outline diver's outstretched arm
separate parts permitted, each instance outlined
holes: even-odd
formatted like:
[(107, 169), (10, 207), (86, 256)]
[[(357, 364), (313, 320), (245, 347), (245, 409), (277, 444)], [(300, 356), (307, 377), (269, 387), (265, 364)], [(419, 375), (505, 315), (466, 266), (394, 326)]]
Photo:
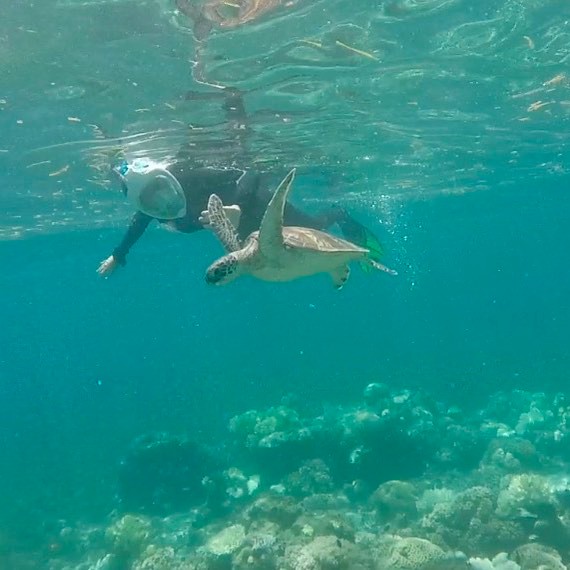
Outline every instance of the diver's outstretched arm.
[(113, 251), (112, 255), (102, 261), (97, 271), (100, 276), (109, 276), (119, 266), (124, 266), (126, 263), (126, 256), (131, 248), (143, 234), (153, 218), (139, 211), (134, 214), (130, 225), (121, 242)]

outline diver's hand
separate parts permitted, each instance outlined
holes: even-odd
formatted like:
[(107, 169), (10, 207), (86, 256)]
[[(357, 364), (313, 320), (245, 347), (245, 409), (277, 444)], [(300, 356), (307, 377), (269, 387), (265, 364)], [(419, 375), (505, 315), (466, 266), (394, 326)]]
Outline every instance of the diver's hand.
[(103, 277), (107, 277), (111, 275), (119, 266), (119, 264), (112, 255), (106, 259), (102, 261), (97, 270), (98, 274)]
[[(230, 222), (236, 229), (238, 229), (241, 216), (241, 208), (237, 205), (232, 205), (228, 206), (223, 206), (224, 211)], [(208, 211), (202, 211), (199, 218), (199, 222), (206, 228), (210, 229), (211, 227)]]

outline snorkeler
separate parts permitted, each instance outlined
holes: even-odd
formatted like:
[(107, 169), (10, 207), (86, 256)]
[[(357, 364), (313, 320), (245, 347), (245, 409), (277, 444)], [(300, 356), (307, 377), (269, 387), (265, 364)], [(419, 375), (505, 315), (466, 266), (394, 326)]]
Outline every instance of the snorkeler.
[[(226, 212), (242, 239), (260, 227), (262, 217), (272, 195), (264, 181), (264, 176), (258, 173), (231, 168), (218, 168), (198, 166), (186, 157), (171, 164), (158, 162), (145, 158), (139, 158), (130, 162), (124, 161), (117, 167), (112, 169), (114, 177), (119, 181), (122, 191), (137, 210), (122, 240), (109, 257), (102, 261), (97, 271), (101, 276), (109, 276), (117, 267), (126, 265), (127, 254), (153, 220), (179, 232), (192, 233), (208, 227), (209, 222), (206, 210), (209, 197), (214, 191), (226, 205)], [(382, 246), (370, 231), (350, 217), (342, 208), (334, 207), (318, 216), (311, 216), (287, 203), (284, 217), (286, 225), (307, 227), (324, 230), (336, 223), (348, 239), (369, 249), (374, 260), (382, 256)], [(238, 130), (238, 139), (245, 133), (245, 111), (241, 97), (232, 90), (224, 105), (233, 128)]]

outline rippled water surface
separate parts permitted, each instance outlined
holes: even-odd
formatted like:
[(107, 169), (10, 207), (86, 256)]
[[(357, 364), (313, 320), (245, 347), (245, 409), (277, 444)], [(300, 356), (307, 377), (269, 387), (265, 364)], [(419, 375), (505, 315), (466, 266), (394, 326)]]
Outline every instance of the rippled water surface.
[[(308, 192), (304, 199), (338, 199), (379, 206), (393, 199), (417, 199), (439, 194), (481, 191), (564, 174), (568, 169), (570, 96), (567, 72), (570, 53), (570, 5), (564, 0), (434, 0), (246, 2), (234, 5), (210, 0), (200, 17), (192, 20), (189, 0), (172, 1), (72, 0), (44, 0), (40, 2), (5, 3), (0, 24), (0, 116), (3, 126), (0, 157), (5, 180), (2, 192), (7, 208), (0, 220), (0, 237), (10, 239), (72, 227), (88, 228), (112, 225), (129, 212), (108, 189), (108, 165), (121, 153), (172, 156), (181, 144), (189, 144), (195, 159), (210, 164), (246, 163), (264, 169), (295, 165), (307, 171), (318, 169), (336, 180), (331, 189)], [(250, 116), (247, 157), (220, 149), (220, 142), (229, 136), (218, 100), (186, 99), (187, 90), (215, 93), (221, 85), (242, 89)], [(248, 13), (243, 24), (235, 20), (240, 13)]]

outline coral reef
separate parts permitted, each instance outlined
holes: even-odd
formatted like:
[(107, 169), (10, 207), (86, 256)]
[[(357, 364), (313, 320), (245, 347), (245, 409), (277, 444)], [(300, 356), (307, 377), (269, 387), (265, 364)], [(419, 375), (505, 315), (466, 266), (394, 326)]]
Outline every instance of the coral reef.
[(568, 436), (570, 408), (562, 396), (517, 392), (493, 395), (485, 409), (467, 411), (435, 401), (426, 395), (405, 390), (393, 391), (381, 383), (367, 385), (362, 402), (350, 407), (327, 408), (321, 415), (303, 414), (289, 404), (241, 414), (230, 420), (228, 453), (225, 461), (214, 460), (202, 445), (163, 434), (137, 439), (120, 469), (121, 499), (119, 511), (104, 530), (62, 524), (58, 552), (47, 556), (46, 570), (343, 570), (565, 570), (570, 560), (570, 479), (567, 475), (570, 458)]
[(381, 520), (395, 522), (398, 526), (402, 526), (407, 522), (412, 520), (417, 514), (417, 500), (416, 489), (411, 483), (403, 481), (389, 481), (380, 485), (371, 497), (371, 503), (376, 508)]
[(135, 516), (127, 514), (108, 527), (105, 533), (105, 538), (108, 548), (115, 557), (120, 560), (130, 560), (136, 558), (143, 549), (150, 534), (150, 522), (146, 519), (140, 516)]
[(223, 463), (203, 446), (189, 439), (165, 433), (143, 435), (134, 441), (120, 465), (118, 480), (118, 492), (122, 508), (126, 511), (134, 511), (160, 515), (184, 510), (207, 501), (212, 493), (212, 488), (204, 484), (204, 478), (208, 477), (210, 481), (216, 479), (223, 468)]
[(427, 540), (413, 537), (385, 536), (379, 543), (376, 552), (379, 568), (385, 567), (395, 570), (427, 570), (430, 568), (434, 568), (446, 558), (446, 554), (441, 548)]

